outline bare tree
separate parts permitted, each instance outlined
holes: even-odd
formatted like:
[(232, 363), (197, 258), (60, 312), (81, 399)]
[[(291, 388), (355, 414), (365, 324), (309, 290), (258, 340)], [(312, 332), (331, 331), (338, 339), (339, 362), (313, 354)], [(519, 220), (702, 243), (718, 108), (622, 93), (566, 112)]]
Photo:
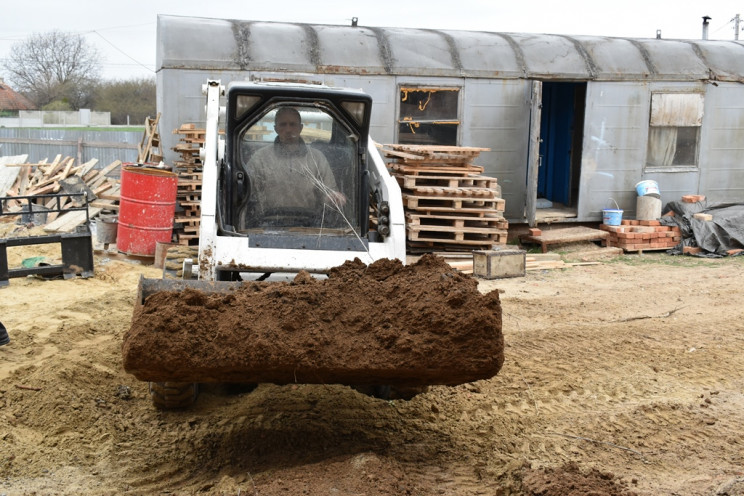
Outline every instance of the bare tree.
[(10, 74), (10, 79), (16, 88), (41, 108), (54, 102), (57, 108), (66, 106), (73, 110), (86, 107), (90, 103), (96, 83), (99, 79), (100, 63), (100, 56), (96, 49), (85, 40), (83, 36), (54, 30), (50, 32), (33, 34), (26, 40), (12, 46), (6, 69)]

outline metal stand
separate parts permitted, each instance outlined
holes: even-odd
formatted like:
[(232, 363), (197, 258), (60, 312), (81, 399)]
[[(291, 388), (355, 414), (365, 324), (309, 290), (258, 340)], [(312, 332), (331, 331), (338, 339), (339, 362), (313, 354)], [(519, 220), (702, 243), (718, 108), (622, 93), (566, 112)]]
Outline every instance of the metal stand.
[[(74, 278), (78, 274), (85, 278), (92, 277), (94, 273), (93, 251), (87, 202), (87, 193), (75, 194), (47, 195), (9, 197), (0, 197), (0, 216), (18, 215), (19, 212), (5, 212), (5, 205), (7, 200), (16, 200), (27, 201), (29, 215), (35, 212), (32, 201), (38, 199), (56, 199), (56, 207), (50, 208), (44, 212), (53, 212), (86, 211), (86, 220), (84, 224), (76, 228), (76, 232), (59, 234), (24, 237), (17, 237), (0, 239), (0, 288), (8, 286), (10, 277), (24, 277), (29, 275), (62, 276), (66, 279)], [(21, 246), (51, 243), (61, 243), (62, 264), (41, 266), (29, 268), (20, 268), (8, 269), (7, 247)], [(61, 205), (61, 197), (69, 196), (74, 201), (76, 196), (81, 206), (73, 207), (62, 210)]]

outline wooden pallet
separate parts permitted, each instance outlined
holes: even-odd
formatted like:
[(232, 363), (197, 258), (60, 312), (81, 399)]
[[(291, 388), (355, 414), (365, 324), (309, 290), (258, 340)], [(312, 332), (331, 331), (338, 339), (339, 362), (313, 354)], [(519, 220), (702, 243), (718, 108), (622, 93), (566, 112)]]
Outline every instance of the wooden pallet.
[(384, 144), (379, 146), (380, 150), (385, 156), (396, 159), (397, 161), (405, 163), (430, 163), (449, 164), (447, 163), (459, 164), (468, 163), (478, 156), (481, 152), (491, 150), (487, 148), (433, 145)]
[(487, 199), (460, 198), (452, 197), (418, 196), (403, 193), (403, 197), (404, 207), (412, 210), (429, 213), (434, 212), (440, 212), (465, 213), (483, 215), (492, 214), (496, 211), (503, 212), (505, 204), (504, 200), (499, 198)]
[(609, 235), (605, 231), (582, 226), (577, 227), (563, 228), (547, 230), (542, 231), (540, 235), (536, 235), (524, 234), (519, 236), (521, 242), (529, 244), (530, 243), (541, 245), (542, 252), (546, 254), (549, 245), (572, 243), (584, 241), (600, 241), (606, 239)]
[(496, 190), (499, 188), (497, 179), (486, 176), (449, 176), (427, 175), (410, 175), (394, 174), (399, 184), (402, 188), (412, 189), (434, 187), (453, 188), (474, 188)]
[(481, 175), (484, 171), (484, 167), (470, 164), (458, 166), (452, 166), (432, 164), (423, 164), (411, 165), (392, 162), (387, 165), (393, 171), (408, 175), (430, 174), (451, 174), (460, 176), (475, 175)]
[(474, 228), (454, 228), (443, 226), (407, 226), (408, 239), (414, 242), (418, 241), (441, 242), (456, 242), (459, 244), (472, 245), (495, 244), (502, 241), (506, 242), (507, 230), (497, 230), (488, 228), (484, 229)]
[(456, 228), (468, 228), (491, 229), (508, 229), (508, 221), (502, 216), (494, 214), (488, 214), (475, 216), (459, 215), (448, 215), (420, 214), (413, 212), (408, 212), (406, 215), (406, 221), (408, 226), (440, 226)]

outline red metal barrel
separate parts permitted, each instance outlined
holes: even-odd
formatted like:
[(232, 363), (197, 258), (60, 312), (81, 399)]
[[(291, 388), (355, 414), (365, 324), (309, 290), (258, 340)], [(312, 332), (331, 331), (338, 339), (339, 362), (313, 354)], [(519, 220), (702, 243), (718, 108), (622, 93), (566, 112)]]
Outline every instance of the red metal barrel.
[(130, 255), (155, 256), (156, 242), (171, 242), (177, 194), (177, 175), (171, 172), (157, 169), (128, 166), (121, 169), (120, 201), (117, 234), (117, 250)]

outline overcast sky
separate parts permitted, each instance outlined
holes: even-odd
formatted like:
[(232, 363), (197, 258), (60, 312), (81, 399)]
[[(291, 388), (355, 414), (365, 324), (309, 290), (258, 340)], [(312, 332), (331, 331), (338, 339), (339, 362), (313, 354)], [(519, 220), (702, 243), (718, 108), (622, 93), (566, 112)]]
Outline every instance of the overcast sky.
[(165, 14), (230, 19), (348, 25), (355, 16), (361, 26), (426, 28), (506, 32), (593, 35), (642, 38), (654, 38), (659, 29), (663, 38), (701, 39), (702, 33), (702, 16), (710, 16), (709, 39), (735, 40), (734, 18), (738, 13), (744, 15), (744, 2), (729, 0), (618, 0), (611, 2), (600, 0), (432, 0), (425, 1), (377, 0), (358, 1), (314, 0), (239, 0), (121, 0), (117, 2), (102, 0), (1, 0), (0, 17), (0, 75), (8, 77), (3, 67), (13, 44), (23, 41), (32, 34), (58, 30), (81, 34), (98, 49), (103, 59), (103, 78), (122, 79), (155, 75), (156, 15)]

